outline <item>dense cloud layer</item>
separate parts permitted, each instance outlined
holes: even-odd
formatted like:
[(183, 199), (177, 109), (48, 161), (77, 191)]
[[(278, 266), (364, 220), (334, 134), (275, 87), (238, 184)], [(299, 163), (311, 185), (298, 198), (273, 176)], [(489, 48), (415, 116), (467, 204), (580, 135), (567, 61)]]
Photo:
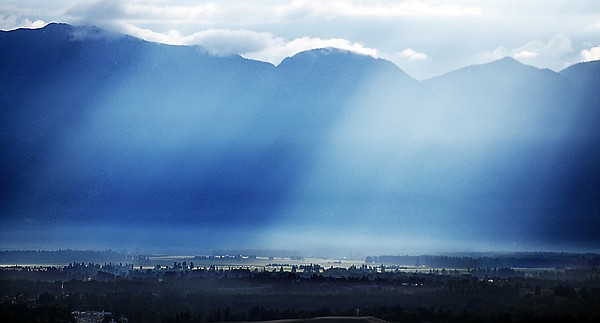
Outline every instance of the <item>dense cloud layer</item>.
[[(34, 27), (38, 28), (51, 21), (83, 25), (94, 25), (153, 41), (171, 44), (202, 45), (212, 53), (223, 54), (240, 54), (247, 57), (277, 64), (286, 57), (305, 50), (330, 46), (350, 49), (388, 59), (419, 79), (429, 78), (466, 65), (489, 62), (510, 55), (524, 63), (557, 71), (581, 61), (589, 61), (594, 48), (600, 41), (600, 8), (595, 0), (508, 1), (466, 0), (443, 1), (439, 0), (379, 0), (375, 1), (339, 0), (195, 1), (182, 0), (172, 1), (147, 0), (71, 1), (8, 0), (0, 4), (0, 28)], [(407, 56), (411, 49), (420, 54)]]

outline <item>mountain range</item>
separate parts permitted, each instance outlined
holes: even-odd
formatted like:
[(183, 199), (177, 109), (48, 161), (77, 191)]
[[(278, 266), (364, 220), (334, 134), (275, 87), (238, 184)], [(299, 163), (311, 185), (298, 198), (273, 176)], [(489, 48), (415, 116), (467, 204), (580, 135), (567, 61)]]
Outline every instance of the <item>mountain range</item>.
[(388, 61), (332, 48), (317, 49), (295, 54), (277, 66), (236, 56), (216, 57), (199, 47), (157, 44), (92, 27), (50, 24), (43, 28), (0, 31), (0, 248), (137, 248), (166, 251), (207, 250), (221, 248), (285, 248), (317, 253), (338, 250), (357, 252), (536, 249), (561, 250), (597, 250), (600, 244), (600, 62), (579, 63), (559, 72), (524, 65), (509, 57), (486, 64), (470, 66), (419, 82)]

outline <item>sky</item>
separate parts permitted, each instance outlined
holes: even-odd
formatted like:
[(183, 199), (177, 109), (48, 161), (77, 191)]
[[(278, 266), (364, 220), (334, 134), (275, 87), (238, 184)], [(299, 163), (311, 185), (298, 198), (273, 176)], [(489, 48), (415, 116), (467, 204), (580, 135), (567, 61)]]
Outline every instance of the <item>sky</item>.
[(248, 58), (279, 64), (284, 58), (309, 49), (327, 47), (336, 47), (390, 60), (416, 79), (428, 79), (467, 65), (484, 63), (510, 56), (526, 64), (558, 71), (575, 63), (600, 59), (600, 2), (593, 0), (403, 0), (264, 0), (258, 1), (238, 0), (205, 1), (183, 0), (108, 0), (104, 1), (40, 0), (5, 0), (0, 3), (0, 29), (39, 28), (50, 22), (63, 22), (76, 25), (92, 25), (128, 34), (154, 42), (203, 46), (212, 54), (222, 56), (238, 54)]

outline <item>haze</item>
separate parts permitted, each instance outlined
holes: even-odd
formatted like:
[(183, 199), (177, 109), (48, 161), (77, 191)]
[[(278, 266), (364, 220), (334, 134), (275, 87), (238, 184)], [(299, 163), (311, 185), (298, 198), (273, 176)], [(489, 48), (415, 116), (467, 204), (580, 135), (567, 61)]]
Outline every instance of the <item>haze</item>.
[[(454, 1), (361, 2), (341, 1), (243, 2), (118, 2), (5, 2), (0, 8), (1, 39), (1, 153), (0, 247), (23, 249), (137, 249), (150, 252), (201, 253), (216, 249), (290, 249), (306, 254), (353, 255), (502, 250), (597, 251), (600, 244), (600, 181), (598, 69), (600, 8), (592, 1)], [(191, 46), (168, 46), (127, 37), (123, 33), (153, 41)], [(45, 23), (55, 20), (85, 27)], [(16, 27), (44, 27), (30, 30)]]

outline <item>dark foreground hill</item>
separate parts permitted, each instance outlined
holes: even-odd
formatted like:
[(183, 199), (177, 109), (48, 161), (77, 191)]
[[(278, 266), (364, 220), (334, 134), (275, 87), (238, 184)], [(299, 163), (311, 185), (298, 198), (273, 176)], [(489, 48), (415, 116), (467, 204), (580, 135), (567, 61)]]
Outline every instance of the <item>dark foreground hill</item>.
[(362, 252), (423, 248), (447, 250), (530, 249), (593, 249), (600, 246), (600, 138), (597, 128), (599, 112), (597, 63), (578, 64), (560, 73), (528, 66), (508, 58), (487, 64), (469, 67), (420, 83), (389, 62), (336, 49), (319, 49), (297, 54), (276, 66), (235, 56), (214, 58), (201, 48), (157, 44), (95, 28), (52, 23), (41, 29), (0, 32), (0, 65), (0, 245), (9, 248), (142, 248), (146, 250), (177, 251), (271, 247), (327, 252), (333, 249)]

